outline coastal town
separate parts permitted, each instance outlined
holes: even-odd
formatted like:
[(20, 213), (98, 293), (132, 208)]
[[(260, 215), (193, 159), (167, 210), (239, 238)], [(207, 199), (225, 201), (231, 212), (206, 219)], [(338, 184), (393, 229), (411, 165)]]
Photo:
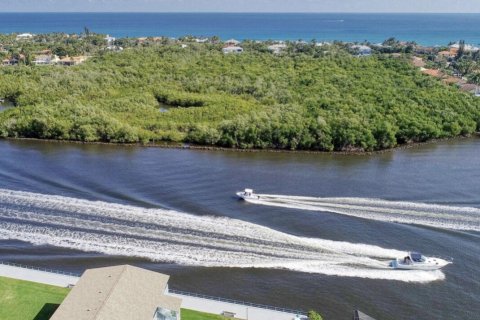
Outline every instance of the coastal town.
[(46, 66), (74, 66), (82, 64), (92, 57), (109, 52), (120, 52), (126, 49), (154, 46), (178, 46), (183, 49), (203, 45), (215, 46), (225, 54), (241, 54), (250, 51), (270, 52), (276, 55), (287, 53), (297, 53), (315, 51), (325, 54), (342, 50), (359, 57), (365, 57), (375, 55), (390, 55), (394, 57), (408, 57), (413, 65), (421, 70), (425, 74), (441, 80), (446, 84), (456, 86), (462, 91), (471, 93), (480, 98), (480, 48), (462, 41), (452, 42), (446, 45), (428, 46), (423, 46), (414, 42), (400, 41), (393, 38), (388, 39), (381, 43), (354, 43), (335, 41), (331, 42), (303, 41), (278, 41), (274, 40), (258, 41), (230, 39), (223, 41), (218, 36), (208, 37), (185, 36), (180, 38), (158, 37), (118, 38), (107, 35), (96, 34), (85, 28), (84, 32), (77, 34), (70, 34), (60, 33), (35, 35), (30, 33), (0, 35), (0, 52), (1, 66), (5, 67), (23, 65)]

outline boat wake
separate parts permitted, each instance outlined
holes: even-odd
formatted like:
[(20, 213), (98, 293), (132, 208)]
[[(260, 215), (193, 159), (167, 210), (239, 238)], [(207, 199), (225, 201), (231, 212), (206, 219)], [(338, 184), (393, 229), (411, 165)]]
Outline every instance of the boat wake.
[(257, 204), (314, 211), (331, 212), (361, 218), (386, 222), (396, 222), (406, 224), (412, 224), (445, 229), (469, 231), (480, 231), (480, 209), (469, 207), (458, 207), (441, 205), (394, 201), (390, 201), (378, 199), (360, 198), (324, 198), (293, 196), (272, 195), (260, 194), (258, 200), (248, 200)]
[(116, 255), (139, 257), (161, 262), (174, 263), (194, 266), (285, 269), (296, 271), (339, 276), (394, 280), (412, 282), (427, 282), (444, 279), (444, 274), (440, 271), (398, 271), (387, 268), (389, 260), (404, 255), (403, 251), (382, 248), (377, 246), (294, 236), (254, 224), (230, 218), (193, 215), (171, 210), (151, 209), (119, 204), (0, 189), (0, 239), (16, 239), (39, 245), (50, 245), (67, 248)]

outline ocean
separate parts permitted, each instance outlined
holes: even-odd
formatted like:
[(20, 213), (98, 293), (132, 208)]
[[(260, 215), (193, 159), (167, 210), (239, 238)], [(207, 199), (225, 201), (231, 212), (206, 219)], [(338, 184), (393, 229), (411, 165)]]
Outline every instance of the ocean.
[(164, 36), (177, 37), (188, 35), (203, 36), (218, 36), (225, 40), (230, 38), (260, 40), (307, 40), (330, 41), (334, 40), (349, 41), (368, 41), (376, 43), (392, 37), (402, 40), (413, 41), (425, 45), (443, 45), (461, 40), (477, 45), (480, 41), (480, 14), (361, 14), (339, 13), (296, 13), (288, 14), (266, 13), (0, 13), (0, 33), (26, 32), (35, 33), (57, 32), (80, 33), (86, 27), (95, 32), (120, 37)]

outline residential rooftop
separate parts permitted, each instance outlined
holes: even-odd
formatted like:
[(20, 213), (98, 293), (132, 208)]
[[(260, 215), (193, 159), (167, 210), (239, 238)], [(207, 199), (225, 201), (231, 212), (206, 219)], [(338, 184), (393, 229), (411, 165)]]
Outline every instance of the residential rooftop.
[(91, 269), (86, 271), (54, 314), (50, 320), (137, 320), (152, 320), (159, 308), (165, 310), (171, 311), (180, 316), (181, 299), (166, 295), (168, 291), (168, 284), (169, 276), (140, 268), (126, 265), (119, 266)]

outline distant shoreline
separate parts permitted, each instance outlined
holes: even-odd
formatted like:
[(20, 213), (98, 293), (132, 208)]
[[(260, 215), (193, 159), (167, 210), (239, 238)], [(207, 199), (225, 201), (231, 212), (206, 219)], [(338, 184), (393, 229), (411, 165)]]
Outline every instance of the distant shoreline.
[(293, 15), (297, 14), (314, 15), (344, 14), (349, 15), (473, 15), (480, 14), (480, 12), (379, 12), (345, 12), (341, 11), (319, 12), (309, 12), (305, 11), (289, 12), (276, 12), (268, 11), (262, 12), (220, 11), (204, 11), (200, 12), (190, 11), (5, 11), (0, 13), (1, 14), (193, 14), (197, 15), (208, 14), (240, 14), (261, 15), (265, 14), (280, 15)]
[(308, 150), (297, 150), (275, 149), (270, 148), (260, 149), (247, 148), (245, 149), (220, 147), (204, 145), (198, 145), (185, 143), (163, 142), (145, 144), (139, 143), (124, 143), (102, 142), (86, 142), (70, 140), (41, 139), (35, 138), (0, 138), (0, 141), (19, 141), (47, 143), (69, 144), (78, 145), (103, 145), (125, 147), (135, 147), (150, 148), (171, 149), (184, 150), (207, 151), (237, 152), (242, 153), (279, 153), (302, 154), (344, 155), (356, 155), (360, 156), (382, 154), (393, 152), (400, 150), (409, 149), (427, 145), (432, 145), (444, 141), (451, 141), (468, 139), (473, 138), (480, 138), (480, 132), (470, 136), (459, 136), (447, 138), (432, 139), (424, 142), (415, 142), (399, 145), (393, 148), (371, 151), (330, 151)]
[[(264, 12), (260, 13), (246, 12), (170, 12), (0, 12), (1, 20), (0, 33), (48, 33), (53, 32), (80, 33), (85, 26), (96, 33), (109, 34), (118, 38), (152, 37), (161, 36), (178, 38), (186, 35), (203, 36), (218, 36), (223, 39), (282, 40), (308, 40), (329, 41), (338, 40), (346, 42), (362, 42), (366, 40), (373, 43), (380, 42), (390, 37), (408, 41), (413, 41), (426, 46), (443, 45), (464, 39), (467, 43), (478, 44), (478, 32), (476, 27), (480, 22), (480, 13), (412, 13), (402, 12), (398, 13), (368, 12), (357, 13), (349, 12), (330, 12), (326, 13), (306, 12), (285, 13), (281, 12)], [(345, 20), (340, 23), (333, 23), (326, 20)], [(189, 19), (181, 19), (182, 14)], [(382, 25), (380, 31), (377, 25)], [(422, 29), (417, 28), (421, 23)]]

